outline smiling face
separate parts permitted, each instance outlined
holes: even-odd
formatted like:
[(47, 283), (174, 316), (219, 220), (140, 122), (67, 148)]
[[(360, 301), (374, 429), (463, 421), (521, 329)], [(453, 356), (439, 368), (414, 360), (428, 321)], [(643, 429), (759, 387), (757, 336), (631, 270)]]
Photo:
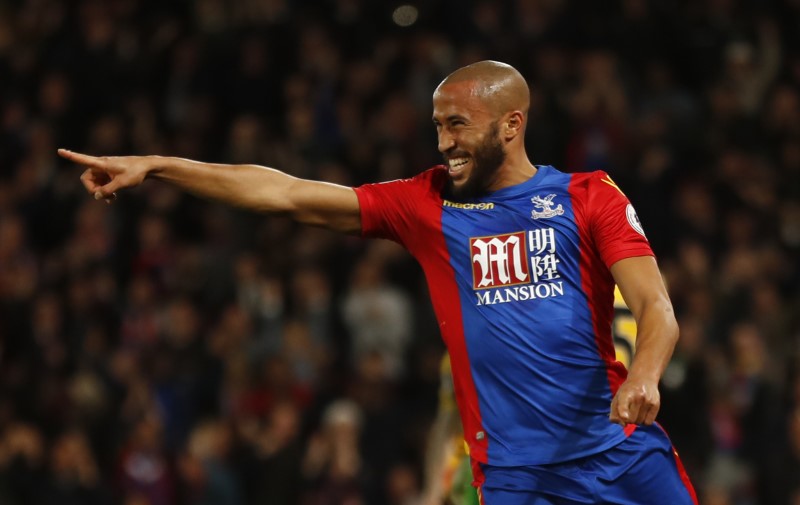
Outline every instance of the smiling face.
[(437, 130), (439, 151), (443, 154), (450, 178), (448, 192), (453, 197), (459, 199), (475, 197), (494, 189), (501, 168), (506, 160), (506, 152), (499, 134), (499, 120), (486, 103), (478, 94), (476, 82), (466, 82), (444, 83), (436, 89), (433, 99), (433, 120)]

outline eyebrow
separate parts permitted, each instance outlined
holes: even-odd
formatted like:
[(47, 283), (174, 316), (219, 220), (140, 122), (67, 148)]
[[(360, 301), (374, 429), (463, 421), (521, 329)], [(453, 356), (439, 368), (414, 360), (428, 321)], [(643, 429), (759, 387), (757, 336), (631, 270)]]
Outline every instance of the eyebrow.
[[(448, 116), (445, 119), (446, 122), (451, 122), (455, 120), (461, 120), (465, 121), (467, 120), (464, 116), (456, 114)], [(436, 123), (438, 122), (437, 118), (433, 115), (432, 120), (435, 124)]]

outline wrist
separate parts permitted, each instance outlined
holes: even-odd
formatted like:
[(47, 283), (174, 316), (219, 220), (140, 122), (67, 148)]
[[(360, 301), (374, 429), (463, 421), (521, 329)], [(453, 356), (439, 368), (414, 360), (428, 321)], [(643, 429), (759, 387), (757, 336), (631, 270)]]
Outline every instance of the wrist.
[(144, 163), (144, 179), (151, 178), (157, 178), (164, 169), (168, 159), (169, 158), (157, 155), (149, 155), (143, 157)]
[(642, 369), (638, 369), (634, 364), (629, 371), (626, 379), (638, 382), (649, 382), (657, 384), (660, 380), (661, 374), (657, 370), (649, 369), (646, 370)]

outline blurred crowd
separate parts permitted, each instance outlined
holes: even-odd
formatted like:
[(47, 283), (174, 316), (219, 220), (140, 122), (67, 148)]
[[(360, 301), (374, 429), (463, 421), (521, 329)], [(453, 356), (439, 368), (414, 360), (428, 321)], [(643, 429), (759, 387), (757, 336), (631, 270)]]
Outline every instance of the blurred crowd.
[(411, 4), (363, 0), (0, 0), (0, 503), (7, 505), (413, 505), (419, 497), (426, 434), (435, 413), (441, 345), (420, 269), (392, 243), (362, 241), (197, 200), (151, 181), (106, 206), (84, 194), (77, 169), (56, 158), (57, 146), (99, 155), (164, 154), (217, 162), (265, 164), (299, 176), (351, 185), (410, 176), (440, 161), (431, 120), (431, 91), (458, 65), (492, 58), (514, 64), (531, 83), (532, 103), (527, 139), (533, 161), (569, 171), (607, 170), (636, 206), (666, 278), (682, 331), (676, 352), (663, 378), (661, 422), (670, 433), (705, 505), (800, 505), (800, 3), (796, 0), (620, 0), (596, 2), (557, 0), (428, 0)]

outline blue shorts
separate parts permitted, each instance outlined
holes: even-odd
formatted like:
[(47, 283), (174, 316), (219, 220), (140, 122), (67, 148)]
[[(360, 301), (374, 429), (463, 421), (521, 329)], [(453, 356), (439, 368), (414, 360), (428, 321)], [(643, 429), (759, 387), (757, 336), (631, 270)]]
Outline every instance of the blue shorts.
[(692, 485), (667, 435), (659, 425), (641, 426), (629, 425), (627, 439), (615, 447), (594, 455), (558, 464), (515, 467), (499, 467), (473, 462), (474, 485), (478, 488), (481, 505), (561, 505), (584, 504), (649, 505), (697, 505), (697, 499)]

